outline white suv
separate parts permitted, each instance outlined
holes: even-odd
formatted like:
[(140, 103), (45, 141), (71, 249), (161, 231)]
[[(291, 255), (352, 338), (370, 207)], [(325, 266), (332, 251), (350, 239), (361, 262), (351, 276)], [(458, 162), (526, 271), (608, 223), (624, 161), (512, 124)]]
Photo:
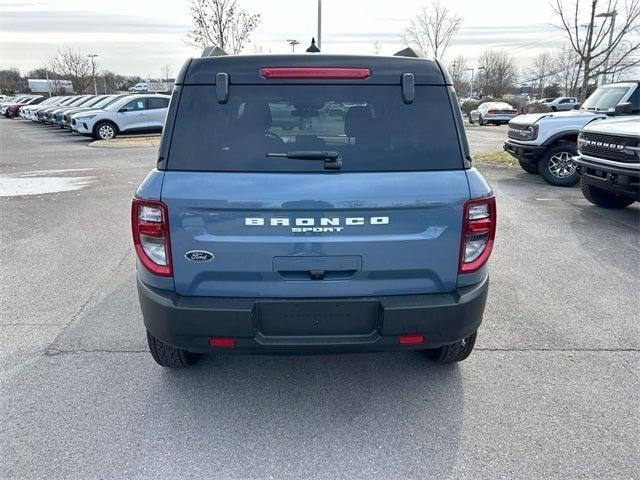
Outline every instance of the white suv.
[(578, 172), (572, 157), (577, 155), (577, 139), (579, 131), (588, 124), (613, 116), (640, 116), (640, 81), (628, 81), (600, 86), (581, 106), (580, 110), (519, 115), (509, 122), (508, 136), (503, 149), (518, 159), (521, 167), (527, 172), (540, 174), (549, 184), (559, 186), (572, 186), (577, 184), (579, 179)]
[(90, 136), (98, 140), (107, 140), (115, 138), (119, 134), (146, 133), (162, 132), (171, 96), (164, 95), (129, 95), (109, 105), (102, 110), (92, 110), (77, 113), (71, 116), (71, 126), (72, 130), (83, 135)]

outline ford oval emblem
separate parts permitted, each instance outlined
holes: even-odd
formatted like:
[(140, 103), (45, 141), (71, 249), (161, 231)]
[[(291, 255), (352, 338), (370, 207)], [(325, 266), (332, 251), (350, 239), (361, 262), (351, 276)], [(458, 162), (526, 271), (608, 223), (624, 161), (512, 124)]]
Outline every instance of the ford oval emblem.
[(205, 262), (210, 261), (214, 259), (214, 255), (210, 252), (202, 250), (193, 250), (185, 253), (185, 258), (192, 261), (197, 262)]

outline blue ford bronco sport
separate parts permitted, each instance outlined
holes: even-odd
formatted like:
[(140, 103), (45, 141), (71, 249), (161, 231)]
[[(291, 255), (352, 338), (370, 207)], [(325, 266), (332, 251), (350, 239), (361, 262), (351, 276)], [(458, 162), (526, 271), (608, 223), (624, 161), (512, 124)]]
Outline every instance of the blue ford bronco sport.
[(188, 60), (177, 77), (155, 168), (138, 187), (132, 205), (133, 237), (138, 260), (137, 284), (150, 350), (156, 362), (165, 367), (184, 367), (196, 361), (200, 354), (216, 351), (274, 353), (422, 350), (435, 362), (459, 362), (471, 354), (482, 318), (488, 290), (487, 261), (492, 249), (496, 225), (496, 204), (491, 188), (471, 164), (468, 145), (451, 78), (437, 61), (404, 57), (309, 55), (207, 57)]

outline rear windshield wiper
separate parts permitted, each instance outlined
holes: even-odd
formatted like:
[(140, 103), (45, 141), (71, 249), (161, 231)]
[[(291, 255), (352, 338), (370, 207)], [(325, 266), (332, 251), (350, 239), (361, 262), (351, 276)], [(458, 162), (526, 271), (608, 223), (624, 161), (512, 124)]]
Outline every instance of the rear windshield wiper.
[(290, 151), (292, 152), (280, 153), (267, 153), (265, 157), (278, 157), (291, 159), (310, 160), (321, 160), (325, 162), (324, 167), (326, 169), (330, 169), (337, 170), (342, 168), (342, 162), (340, 153), (335, 151)]

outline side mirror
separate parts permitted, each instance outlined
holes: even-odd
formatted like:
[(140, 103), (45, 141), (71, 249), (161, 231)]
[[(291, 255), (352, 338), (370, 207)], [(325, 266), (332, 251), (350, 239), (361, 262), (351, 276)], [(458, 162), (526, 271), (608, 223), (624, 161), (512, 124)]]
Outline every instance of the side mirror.
[(621, 103), (615, 106), (615, 115), (627, 115), (632, 113), (633, 111), (633, 107), (632, 103), (628, 102), (624, 102), (626, 103)]

